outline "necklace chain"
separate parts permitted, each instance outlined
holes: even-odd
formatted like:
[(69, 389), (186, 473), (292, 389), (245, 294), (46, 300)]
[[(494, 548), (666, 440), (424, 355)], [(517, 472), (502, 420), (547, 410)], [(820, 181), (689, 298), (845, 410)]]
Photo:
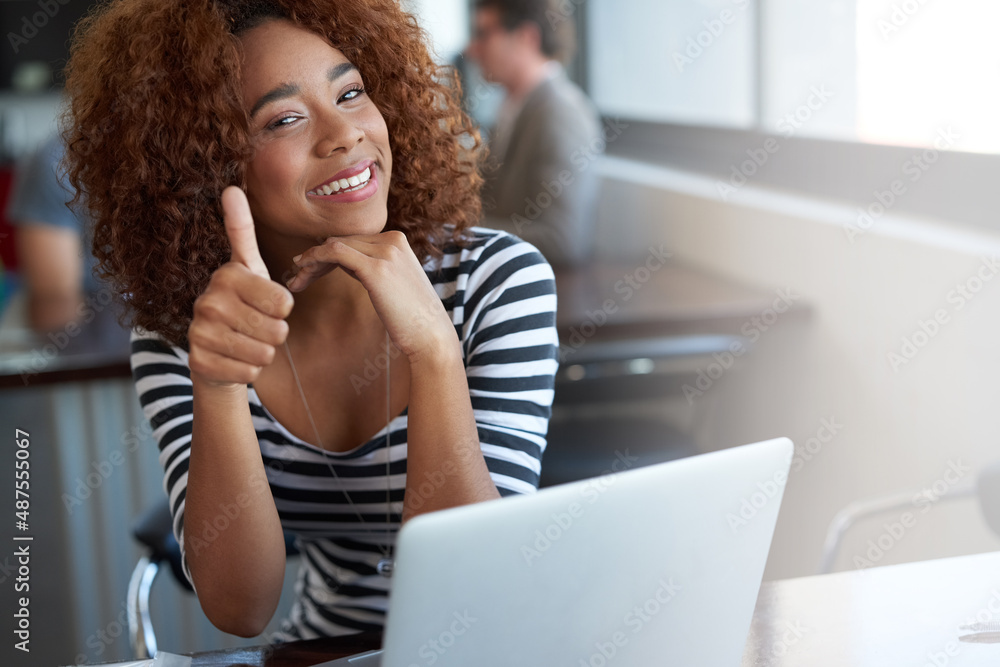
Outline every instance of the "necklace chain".
[[(391, 554), (391, 528), (391, 491), (390, 468), (390, 424), (392, 420), (391, 407), (391, 370), (390, 338), (387, 331), (386, 336), (386, 406), (385, 461), (386, 489), (386, 545), (380, 548), (384, 557), (377, 563), (377, 571), (382, 575), (387, 577), (391, 576), (394, 563)], [(301, 381), (292, 357), (287, 340), (283, 343), (296, 386), (306, 411), (309, 421), (314, 432), (317, 444), (320, 448), (325, 450), (322, 439), (305, 395)], [(332, 463), (326, 458), (327, 465), (334, 479), (341, 485), (341, 489), (348, 503), (360, 522), (364, 524), (364, 518), (354, 503), (347, 490), (343, 485)]]

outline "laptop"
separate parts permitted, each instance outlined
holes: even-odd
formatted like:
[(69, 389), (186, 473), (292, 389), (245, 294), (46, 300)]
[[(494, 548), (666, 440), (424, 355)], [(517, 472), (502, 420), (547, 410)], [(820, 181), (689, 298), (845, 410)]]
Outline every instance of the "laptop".
[[(735, 666), (741, 661), (793, 453), (792, 442), (781, 438), (580, 481), (544, 489), (535, 494), (456, 508), (415, 517), (399, 533), (383, 649), (323, 663), (315, 667), (448, 667), (530, 665), (564, 665), (574, 667), (644, 667), (655, 664)], [(615, 471), (626, 467), (628, 456), (611, 457), (608, 462)]]

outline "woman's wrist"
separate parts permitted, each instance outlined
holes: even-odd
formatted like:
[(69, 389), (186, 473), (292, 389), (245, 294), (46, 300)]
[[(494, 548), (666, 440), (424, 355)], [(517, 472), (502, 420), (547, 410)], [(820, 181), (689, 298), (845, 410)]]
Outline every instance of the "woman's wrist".
[(245, 402), (247, 398), (247, 385), (239, 383), (222, 383), (209, 380), (192, 371), (191, 376), (193, 392), (198, 400), (216, 403), (228, 404), (234, 402)]
[(437, 370), (453, 368), (457, 365), (464, 368), (460, 342), (453, 330), (440, 336), (434, 341), (424, 346), (419, 350), (407, 355), (411, 370), (411, 373), (419, 369)]

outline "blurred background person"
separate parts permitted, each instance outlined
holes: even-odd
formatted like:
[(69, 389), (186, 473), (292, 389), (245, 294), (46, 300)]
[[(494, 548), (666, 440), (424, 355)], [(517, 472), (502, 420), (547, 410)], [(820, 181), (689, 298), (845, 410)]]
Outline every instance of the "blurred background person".
[(580, 88), (569, 79), (563, 66), (571, 56), (575, 42), (573, 22), (556, 4), (545, 0), (478, 0), (475, 11), (473, 35), (465, 55), (479, 66), (486, 81), (502, 86), (506, 94), (490, 139), (491, 157), (485, 171), (486, 183), (483, 190), (484, 226), (506, 230), (535, 245), (554, 266), (577, 264), (591, 257), (599, 178), (590, 163), (604, 148), (597, 111)]
[(52, 136), (39, 147), (19, 160), (6, 216), (17, 229), (17, 248), (21, 278), (25, 292), (28, 321), (33, 329), (42, 333), (59, 329), (78, 319), (83, 309), (85, 292), (97, 291), (99, 284), (93, 273), (95, 262), (87, 242), (86, 221), (67, 206), (74, 194), (65, 181), (61, 165), (65, 148), (58, 136)]

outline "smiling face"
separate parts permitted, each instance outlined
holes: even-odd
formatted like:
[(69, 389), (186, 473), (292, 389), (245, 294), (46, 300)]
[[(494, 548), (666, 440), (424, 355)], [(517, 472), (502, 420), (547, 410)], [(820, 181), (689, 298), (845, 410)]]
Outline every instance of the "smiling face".
[(285, 20), (270, 20), (243, 34), (243, 100), (251, 114), (250, 125), (256, 151), (247, 171), (247, 194), (264, 258), (268, 261), (268, 251), (313, 244), (330, 236), (379, 233), (386, 225), (391, 156), (387, 127), (380, 112), (364, 90), (361, 74), (345, 56), (319, 36)]

